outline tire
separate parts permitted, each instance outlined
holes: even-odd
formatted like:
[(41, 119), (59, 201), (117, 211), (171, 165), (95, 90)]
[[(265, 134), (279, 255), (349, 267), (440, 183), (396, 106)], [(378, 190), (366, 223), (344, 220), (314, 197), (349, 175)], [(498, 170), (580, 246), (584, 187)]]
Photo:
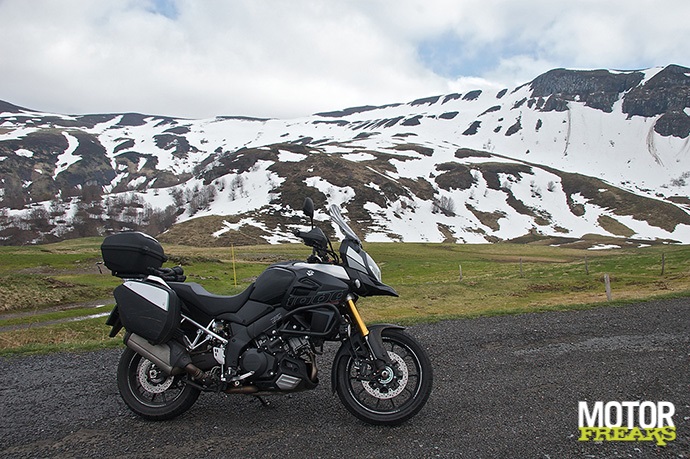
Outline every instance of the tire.
[(336, 390), (341, 401), (352, 414), (361, 420), (370, 424), (383, 425), (398, 425), (416, 415), (426, 403), (431, 393), (433, 376), (431, 362), (426, 352), (415, 339), (398, 329), (386, 329), (381, 332), (384, 347), (393, 363), (393, 376), (384, 379), (364, 380), (362, 369), (367, 367), (364, 361), (351, 355), (346, 355), (337, 362), (336, 375), (337, 379)]
[(149, 420), (159, 421), (171, 419), (187, 411), (195, 402), (199, 396), (200, 390), (187, 384), (178, 376), (170, 376), (162, 371), (152, 362), (127, 347), (120, 358), (117, 373), (118, 389), (124, 401), (133, 412), (142, 417)]

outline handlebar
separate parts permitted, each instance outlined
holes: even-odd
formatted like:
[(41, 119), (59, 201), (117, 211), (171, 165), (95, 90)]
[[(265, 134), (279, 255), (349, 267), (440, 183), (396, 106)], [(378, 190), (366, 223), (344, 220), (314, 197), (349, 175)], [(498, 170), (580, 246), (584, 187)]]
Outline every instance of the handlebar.
[(311, 263), (331, 263), (335, 261), (337, 264), (338, 258), (332, 247), (328, 238), (321, 229), (317, 227), (313, 227), (310, 231), (304, 232), (298, 229), (293, 230), (293, 234), (297, 237), (303, 240), (304, 244), (313, 249), (313, 254), (306, 260)]

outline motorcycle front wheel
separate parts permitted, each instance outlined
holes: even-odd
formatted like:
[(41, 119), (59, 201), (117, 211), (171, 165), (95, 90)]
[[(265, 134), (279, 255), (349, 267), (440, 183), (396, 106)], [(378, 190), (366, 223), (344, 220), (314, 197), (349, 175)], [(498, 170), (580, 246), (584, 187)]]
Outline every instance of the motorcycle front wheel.
[(178, 376), (171, 376), (166, 374), (152, 362), (127, 347), (120, 358), (117, 373), (117, 382), (119, 391), (124, 401), (133, 412), (142, 417), (149, 420), (168, 420), (180, 415), (189, 409), (195, 402), (199, 396), (200, 390), (187, 384)]
[(398, 329), (385, 329), (382, 333), (382, 340), (392, 364), (385, 372), (383, 377), (373, 378), (367, 376), (371, 369), (367, 361), (359, 357), (350, 355), (340, 359), (336, 370), (337, 378), (336, 390), (341, 401), (348, 410), (358, 418), (370, 424), (385, 425), (397, 425), (409, 419), (418, 413), (428, 400), (432, 389), (432, 367), (428, 355), (415, 339)]

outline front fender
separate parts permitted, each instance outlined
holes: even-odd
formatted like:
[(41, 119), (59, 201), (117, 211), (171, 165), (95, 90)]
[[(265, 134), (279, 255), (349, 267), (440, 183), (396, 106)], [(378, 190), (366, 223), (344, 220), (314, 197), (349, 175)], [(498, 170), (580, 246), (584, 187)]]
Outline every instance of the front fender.
[[(382, 360), (389, 364), (389, 358), (383, 347), (382, 332), (387, 329), (394, 329), (403, 330), (404, 327), (393, 324), (375, 324), (367, 327), (369, 331), (367, 338), (368, 344), (377, 360)], [(337, 388), (337, 369), (341, 360), (351, 355), (352, 347), (350, 341), (353, 339), (362, 339), (361, 335), (358, 334), (350, 339), (343, 342), (337, 352), (332, 365), (331, 372), (331, 381), (332, 391), (335, 392)]]

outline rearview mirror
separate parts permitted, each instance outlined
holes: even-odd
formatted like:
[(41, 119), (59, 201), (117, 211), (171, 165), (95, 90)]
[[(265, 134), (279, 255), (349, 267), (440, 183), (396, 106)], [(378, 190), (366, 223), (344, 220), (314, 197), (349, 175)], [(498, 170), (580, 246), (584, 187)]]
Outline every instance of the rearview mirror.
[(309, 217), (311, 222), (311, 226), (313, 227), (314, 208), (314, 204), (311, 198), (307, 197), (304, 202), (303, 209), (304, 214)]

